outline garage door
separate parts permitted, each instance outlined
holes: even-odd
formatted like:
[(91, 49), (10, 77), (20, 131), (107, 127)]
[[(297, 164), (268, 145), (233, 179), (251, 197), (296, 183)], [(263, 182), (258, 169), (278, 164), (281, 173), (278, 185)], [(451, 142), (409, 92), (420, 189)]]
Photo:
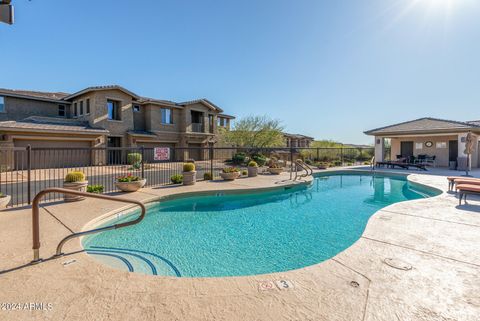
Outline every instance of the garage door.
[(164, 143), (160, 142), (156, 143), (148, 142), (140, 142), (136, 144), (138, 145), (136, 146), (141, 147), (143, 146), (145, 148), (144, 152), (145, 156), (145, 161), (148, 162), (153, 162), (154, 160), (154, 148), (159, 147), (166, 147), (170, 148), (170, 160), (174, 160), (176, 151), (175, 148), (175, 143)]
[[(32, 147), (31, 162), (32, 169), (47, 168), (59, 168), (70, 167), (91, 166), (91, 150), (85, 149), (91, 147), (91, 141), (72, 141), (28, 140), (14, 139), (14, 147), (26, 147), (29, 145)], [(17, 158), (23, 157), (20, 159), (16, 160), (15, 164), (21, 164), (25, 162), (23, 155), (18, 154)], [(17, 165), (18, 168), (21, 165)]]

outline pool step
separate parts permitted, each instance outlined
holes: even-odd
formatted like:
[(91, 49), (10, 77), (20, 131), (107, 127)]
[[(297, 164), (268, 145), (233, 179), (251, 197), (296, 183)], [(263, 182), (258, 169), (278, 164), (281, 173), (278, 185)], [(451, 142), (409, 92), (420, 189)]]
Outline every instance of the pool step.
[(141, 250), (109, 247), (103, 247), (93, 246), (86, 249), (87, 253), (95, 256), (104, 263), (115, 268), (131, 272), (135, 272), (150, 275), (181, 276), (180, 271), (176, 268), (174, 264), (167, 259), (157, 254)]

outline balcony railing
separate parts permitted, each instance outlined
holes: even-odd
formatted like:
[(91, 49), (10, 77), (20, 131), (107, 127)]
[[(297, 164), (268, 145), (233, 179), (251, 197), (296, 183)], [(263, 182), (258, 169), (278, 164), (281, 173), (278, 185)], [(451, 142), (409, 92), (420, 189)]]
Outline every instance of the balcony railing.
[(203, 123), (192, 123), (191, 126), (191, 131), (194, 132), (202, 133), (204, 132), (204, 128)]

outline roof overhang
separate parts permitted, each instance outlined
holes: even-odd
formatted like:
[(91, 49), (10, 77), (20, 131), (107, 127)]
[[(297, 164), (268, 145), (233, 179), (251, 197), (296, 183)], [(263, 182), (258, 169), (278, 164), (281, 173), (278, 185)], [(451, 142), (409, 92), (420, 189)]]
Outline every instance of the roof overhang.
[(187, 106), (200, 103), (207, 107), (220, 113), (224, 112), (222, 111), (224, 110), (214, 104), (210, 101), (206, 99), (199, 99), (197, 100), (190, 101), (179, 103), (178, 104), (178, 105), (185, 106)]
[(20, 94), (15, 93), (7, 92), (0, 90), (0, 96), (11, 97), (24, 99), (40, 101), (51, 102), (61, 104), (70, 104), (70, 102), (62, 100), (63, 99), (52, 99), (44, 97), (33, 96)]
[(47, 133), (61, 134), (84, 135), (90, 135), (94, 136), (95, 135), (99, 136), (100, 135), (104, 135), (110, 133), (107, 131), (93, 131), (87, 130), (83, 131), (79, 130), (72, 130), (48, 129), (26, 128), (18, 128), (4, 127), (0, 127), (0, 131), (7, 132), (21, 132), (38, 133), (42, 133), (49, 134)]
[(474, 127), (476, 128), (466, 128), (437, 130), (419, 131), (395, 132), (377, 132), (379, 133), (371, 132), (366, 132), (364, 133), (371, 136), (384, 137), (404, 137), (427, 136), (444, 136), (448, 135), (465, 133), (467, 132), (480, 133), (480, 128)]

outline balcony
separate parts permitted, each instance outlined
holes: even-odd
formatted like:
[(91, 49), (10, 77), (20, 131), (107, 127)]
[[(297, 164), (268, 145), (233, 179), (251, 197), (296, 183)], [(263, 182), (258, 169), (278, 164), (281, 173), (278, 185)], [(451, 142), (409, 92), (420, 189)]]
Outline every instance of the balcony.
[(203, 133), (204, 132), (204, 128), (203, 123), (192, 123), (191, 126), (191, 132)]

